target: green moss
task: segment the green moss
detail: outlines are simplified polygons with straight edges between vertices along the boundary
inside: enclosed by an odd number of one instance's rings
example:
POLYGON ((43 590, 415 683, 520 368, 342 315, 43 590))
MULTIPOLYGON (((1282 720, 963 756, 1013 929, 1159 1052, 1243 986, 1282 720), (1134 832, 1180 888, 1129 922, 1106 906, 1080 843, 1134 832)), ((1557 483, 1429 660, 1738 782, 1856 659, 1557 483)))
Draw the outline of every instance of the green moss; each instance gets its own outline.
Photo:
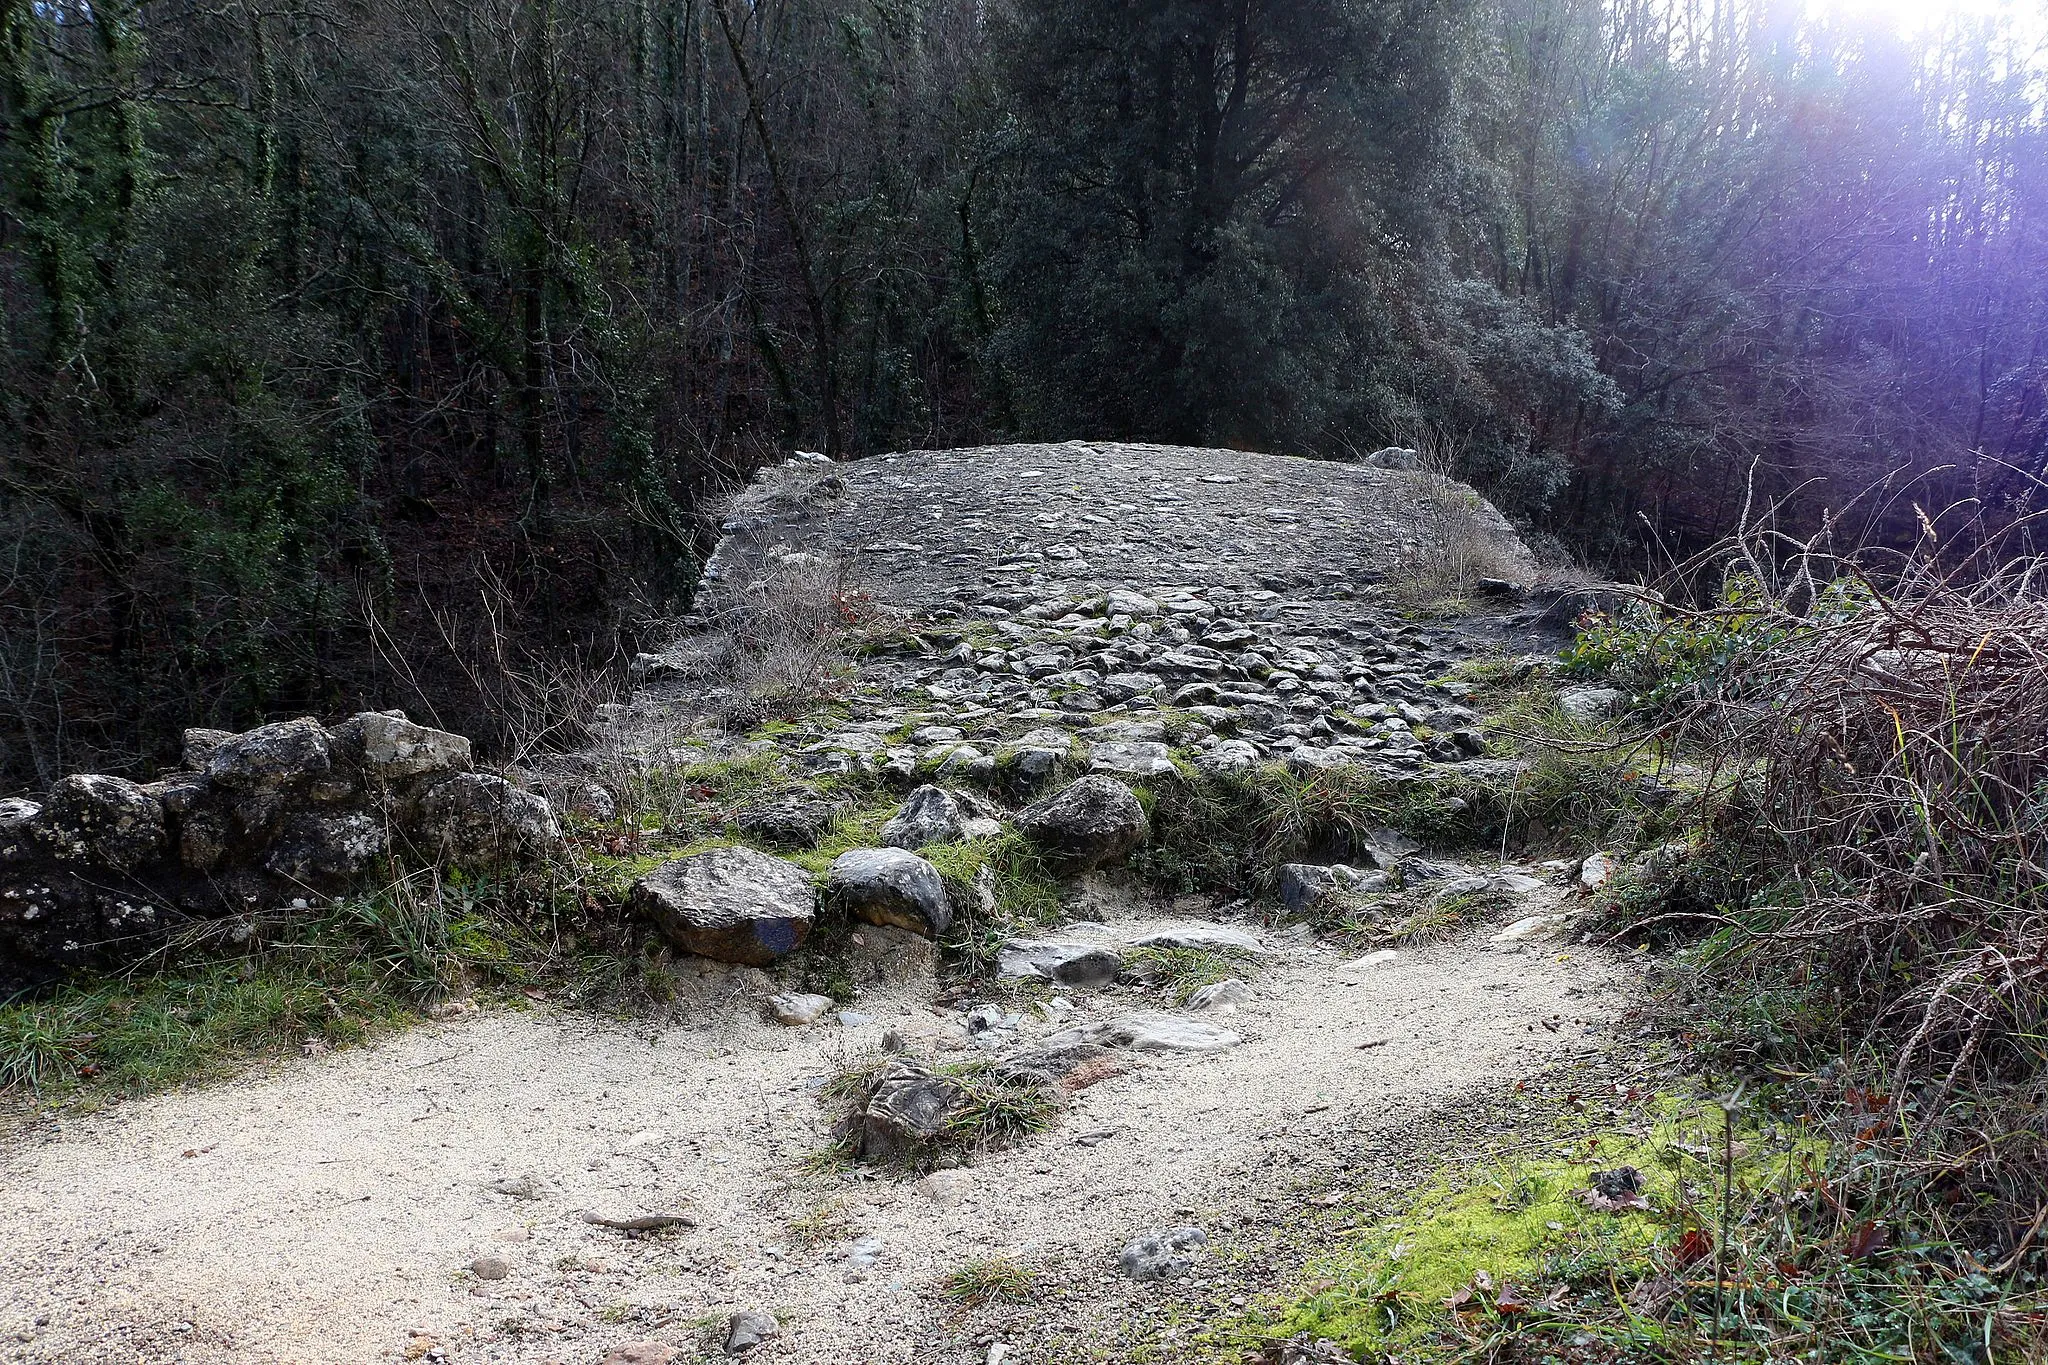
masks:
MULTIPOLYGON (((1329 1339, 1364 1359, 1451 1360, 1470 1346, 1475 1316, 1488 1331, 1515 1330, 1525 1318, 1496 1308, 1503 1289, 1527 1304, 1551 1296, 1551 1309, 1528 1317, 1528 1324, 1598 1320, 1612 1330, 1617 1290, 1671 1265, 1674 1248, 1690 1229, 1715 1228, 1720 1172, 1710 1159, 1720 1148, 1721 1112, 1717 1106, 1673 1099, 1654 1107, 1643 1126, 1588 1135, 1498 1155, 1475 1170, 1469 1163, 1429 1181, 1397 1214, 1353 1232, 1349 1246, 1306 1265, 1302 1278, 1316 1288, 1222 1328, 1218 1339, 1239 1342, 1280 1339, 1302 1332, 1329 1339), (1627 1166, 1640 1171, 1649 1210, 1623 1212, 1597 1210, 1581 1197, 1595 1173, 1627 1166), (1446 1302, 1473 1288, 1491 1283, 1457 1308, 1446 1302)), ((1734 1167, 1738 1212, 1748 1211, 1762 1194, 1782 1189, 1825 1148, 1816 1138, 1750 1128, 1741 1132, 1734 1167)))
POLYGON ((856 849, 876 847, 884 824, 898 811, 901 803, 894 796, 880 795, 837 815, 827 835, 814 848, 791 855, 791 860, 803 867, 821 880, 840 854, 856 849))

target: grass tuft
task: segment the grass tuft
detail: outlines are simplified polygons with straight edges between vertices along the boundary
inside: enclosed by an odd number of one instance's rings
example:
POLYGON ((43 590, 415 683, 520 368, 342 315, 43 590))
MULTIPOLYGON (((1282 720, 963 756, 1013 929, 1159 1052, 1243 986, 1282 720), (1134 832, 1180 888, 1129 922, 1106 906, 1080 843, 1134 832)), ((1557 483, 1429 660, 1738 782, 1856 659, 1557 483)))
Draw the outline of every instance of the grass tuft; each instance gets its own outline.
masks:
POLYGON ((947 1274, 940 1282, 940 1290, 949 1299, 970 1307, 980 1306, 1000 1300, 1015 1303, 1029 1302, 1037 1287, 1037 1277, 1029 1268, 1008 1257, 993 1257, 972 1261, 947 1274))

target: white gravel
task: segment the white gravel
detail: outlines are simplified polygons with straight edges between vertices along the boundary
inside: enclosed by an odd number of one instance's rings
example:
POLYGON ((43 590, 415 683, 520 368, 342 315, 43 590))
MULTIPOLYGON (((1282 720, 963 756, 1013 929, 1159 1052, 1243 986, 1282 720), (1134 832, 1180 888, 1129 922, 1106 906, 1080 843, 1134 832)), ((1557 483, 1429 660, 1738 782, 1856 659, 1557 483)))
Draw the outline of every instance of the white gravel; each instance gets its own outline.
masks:
MULTIPOLYGON (((686 1025, 647 1029, 550 1011, 483 1013, 397 1035, 363 1051, 293 1062, 226 1084, 129 1105, 20 1138, 0 1166, 0 1358, 25 1362, 371 1362, 415 1358, 596 1364, 624 1341, 663 1340, 691 1354, 736 1310, 771 1309, 784 1330, 751 1358, 782 1362, 982 1361, 936 1282, 964 1262, 1000 1254, 1035 1264, 1085 1297, 1149 1292, 1113 1279, 1116 1250, 1146 1227, 1197 1222, 1228 1255, 1231 1227, 1292 1168, 1478 1091, 1609 1045, 1605 1028, 1627 1000, 1627 970, 1607 957, 1551 944, 1503 953, 1481 933, 1340 972, 1343 954, 1282 941, 1229 1025, 1247 1040, 1223 1054, 1134 1060, 1132 1071, 1083 1090, 1051 1133, 924 1181, 812 1169, 828 1121, 812 1090, 846 1056, 892 1027, 939 1044, 958 1016, 929 1007, 929 988, 864 999, 874 1025, 791 1029, 757 1020, 771 984, 758 973, 734 973, 686 1025), (699 1225, 640 1238, 589 1224, 584 1211, 610 1216, 686 1211, 699 1225), (809 1246, 789 1226, 824 1204, 845 1222, 836 1236, 809 1246), (859 1238, 881 1239, 873 1268, 852 1270, 847 1253, 859 1238), (483 1282, 468 1267, 487 1254, 509 1262, 506 1278, 483 1282), (488 1185, 531 1176, 539 1197, 523 1200, 488 1185)), ((1121 992, 1082 999, 1081 1021, 1158 1005, 1121 992)), ((1121 938, 1169 926, 1119 921, 1121 938)), ((1063 1357, 1029 1347, 1012 1361, 1063 1357)))

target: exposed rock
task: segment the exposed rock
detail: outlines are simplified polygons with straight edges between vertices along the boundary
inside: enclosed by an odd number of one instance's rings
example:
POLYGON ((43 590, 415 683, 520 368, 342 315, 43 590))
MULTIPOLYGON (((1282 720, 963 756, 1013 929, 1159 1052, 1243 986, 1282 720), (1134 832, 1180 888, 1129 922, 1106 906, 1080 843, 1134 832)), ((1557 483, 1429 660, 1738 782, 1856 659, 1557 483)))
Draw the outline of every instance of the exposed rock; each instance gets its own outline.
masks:
POLYGON ((1176 1228, 1147 1231, 1132 1239, 1123 1249, 1118 1258, 1119 1269, 1126 1277, 1142 1282, 1162 1281, 1179 1277, 1194 1267, 1197 1249, 1206 1247, 1208 1238, 1201 1228, 1182 1226, 1176 1228))
POLYGON ((1627 695, 1618 689, 1607 687, 1584 687, 1565 690, 1560 695, 1558 701, 1559 708, 1572 718, 1584 724, 1596 724, 1613 718, 1623 708, 1627 695))
POLYGON ((1413 448, 1386 447, 1377 450, 1364 457, 1364 463, 1376 468, 1405 471, 1419 471, 1422 467, 1421 457, 1413 448))
POLYGON ((779 1324, 773 1316, 765 1312, 747 1311, 735 1314, 729 1324, 724 1345, 728 1354, 739 1355, 748 1352, 779 1333, 779 1324))
POLYGON ((211 782, 228 790, 264 793, 324 776, 332 765, 328 733, 311 717, 266 725, 214 744, 206 759, 204 773, 211 782))
MULTIPOLYGON (((311 887, 328 886, 347 881, 365 870, 389 845, 384 821, 359 812, 330 815, 305 815, 289 821, 264 862, 266 870, 289 881, 311 887)), ((189 825, 185 833, 195 833, 189 825)))
POLYGON ((1213 952, 1238 952, 1256 954, 1264 951, 1264 946, 1257 936, 1247 931, 1220 925, 1188 925, 1150 932, 1130 940, 1132 946, 1174 949, 1190 949, 1213 952))
POLYGON ((1070 1034, 1054 1035, 999 1060, 995 1065, 1001 1074, 1020 1083, 1043 1085, 1075 1090, 1122 1072, 1125 1068, 1112 1049, 1100 1043, 1070 1034))
POLYGON ((849 806, 849 802, 806 791, 788 795, 777 800, 747 807, 733 817, 733 824, 745 834, 766 843, 793 849, 807 848, 819 842, 830 832, 834 822, 849 806))
POLYGON ((1345 865, 1284 864, 1279 868, 1276 878, 1276 888, 1283 906, 1291 914, 1302 914, 1340 891, 1370 892, 1384 889, 1387 883, 1385 873, 1363 872, 1345 865))
POLYGON ((1011 789, 1018 792, 1034 790, 1050 780, 1072 756, 1074 739, 1064 731, 1050 726, 1030 730, 1016 740, 999 748, 995 756, 998 771, 1011 789))
POLYGON ((861 1160, 908 1163, 925 1153, 944 1131, 949 1113, 962 1094, 959 1085, 918 1062, 900 1058, 889 1063, 874 1082, 863 1106, 854 1118, 854 1144, 861 1160))
POLYGON ((1230 738, 1196 756, 1196 766, 1206 771, 1221 773, 1242 773, 1258 766, 1260 757, 1257 747, 1248 740, 1230 738))
POLYGON ((128 872, 163 849, 166 837, 163 806, 135 783, 119 777, 103 775, 74 775, 58 780, 29 827, 38 842, 57 860, 68 863, 98 863, 119 872, 128 872))
POLYGON ((677 948, 716 960, 751 966, 768 966, 803 944, 813 924, 815 895, 809 874, 793 863, 743 846, 712 850, 668 863, 636 881, 629 894, 629 905, 655 922, 677 948))
POLYGON ((779 994, 771 997, 767 1003, 768 1015, 777 1023, 791 1027, 807 1026, 816 1022, 834 1008, 835 1003, 830 996, 815 994, 779 994))
POLYGON ((544 854, 561 842, 561 829, 553 811, 545 799, 493 774, 463 773, 446 779, 429 788, 419 803, 418 838, 445 857, 495 863, 544 854))
POLYGON ((604 1358, 600 1365, 672 1365, 679 1355, 678 1349, 665 1343, 653 1340, 624 1343, 611 1349, 604 1358))
POLYGON ((1052 796, 1030 806, 1017 817, 1017 826, 1051 865, 1063 872, 1086 872, 1119 860, 1144 841, 1150 830, 1143 807, 1129 787, 1114 778, 1100 774, 1083 777, 1052 796))
POLYGON ((1606 852, 1595 852, 1584 859, 1577 873, 1576 882, 1581 892, 1590 893, 1599 890, 1609 882, 1618 870, 1615 860, 1606 852))
POLYGON ((1155 741, 1112 741, 1095 745, 1091 752, 1091 772, 1106 773, 1143 781, 1178 775, 1178 770, 1173 762, 1167 744, 1155 741))
POLYGON ((1253 997, 1249 984, 1235 977, 1206 985, 1196 990, 1187 1000, 1187 1009, 1200 1012, 1230 1013, 1253 997))
POLYGON ((856 986, 889 986, 930 980, 936 965, 935 945, 925 935, 889 925, 864 924, 848 937, 843 948, 842 965, 856 986))
POLYGON ((193 727, 182 731, 182 762, 185 767, 196 771, 204 768, 213 752, 226 742, 236 737, 233 732, 207 728, 193 727))
POLYGON ((999 822, 966 810, 961 800, 941 787, 927 784, 913 790, 895 815, 885 824, 880 836, 881 845, 908 850, 916 850, 931 844, 950 843, 964 839, 993 837, 1000 829, 999 822))
POLYGON ((26 798, 0 798, 0 862, 23 856, 29 851, 33 823, 42 810, 41 804, 26 798))
POLYGON ((1590 586, 1546 589, 1531 595, 1538 601, 1546 604, 1536 623, 1537 627, 1558 628, 1573 626, 1583 615, 1594 612, 1616 617, 1633 608, 1653 610, 1664 601, 1660 594, 1650 589, 1629 585, 1609 583, 1590 586))
POLYGON ((1526 941, 1552 937, 1569 921, 1567 916, 1556 914, 1538 914, 1522 918, 1491 936, 1490 941, 1496 944, 1518 944, 1526 941))
POLYGON ((1146 1013, 1093 1023, 1047 1037, 1042 1046, 1084 1041, 1141 1052, 1180 1052, 1203 1053, 1222 1051, 1238 1045, 1243 1041, 1240 1035, 1211 1024, 1167 1014, 1146 1013))
POLYGON ((1001 945, 997 954, 998 973, 1003 977, 1048 979, 1081 989, 1095 989, 1114 983, 1122 968, 1122 957, 1112 948, 1100 944, 1068 940, 1011 940, 1001 945))
POLYGON ((929 862, 915 854, 900 848, 856 849, 840 855, 830 867, 823 892, 826 905, 872 924, 898 926, 933 938, 950 929, 953 913, 943 878, 929 862))
POLYGON ((394 713, 366 712, 352 718, 362 737, 364 765, 372 775, 389 782, 425 776, 466 772, 471 766, 471 743, 465 736, 419 726, 394 713))

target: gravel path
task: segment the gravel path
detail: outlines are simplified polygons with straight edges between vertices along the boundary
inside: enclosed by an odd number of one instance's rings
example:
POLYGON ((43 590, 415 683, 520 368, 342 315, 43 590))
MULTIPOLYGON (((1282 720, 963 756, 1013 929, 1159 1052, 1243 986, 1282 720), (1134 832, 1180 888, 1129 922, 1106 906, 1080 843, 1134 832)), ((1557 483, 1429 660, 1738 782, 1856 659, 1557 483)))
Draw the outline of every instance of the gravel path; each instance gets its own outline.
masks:
MULTIPOLYGON (((754 1359, 797 1362, 982 1360, 937 1281, 968 1262, 1001 1254, 1039 1268, 1049 1303, 1008 1328, 1019 1361, 1081 1359, 1079 1338, 1138 1312, 1160 1291, 1116 1278, 1112 1258, 1127 1238, 1150 1226, 1193 1221, 1209 1230, 1222 1260, 1282 1178, 1389 1139, 1430 1110, 1599 1048, 1626 995, 1621 969, 1589 952, 1506 951, 1475 937, 1357 968, 1310 942, 1271 938, 1255 1001, 1222 1021, 1246 1040, 1223 1054, 1150 1060, 1079 1093, 1054 1130, 964 1168, 920 1180, 812 1169, 828 1120, 815 1085, 891 1027, 941 1050, 968 1046, 956 1011, 931 1007, 929 986, 863 1000, 873 1024, 789 1030, 756 1021, 767 981, 743 970, 716 976, 699 1020, 653 1033, 549 1012, 491 1013, 413 1031, 357 1053, 296 1062, 232 1084, 158 1098, 54 1130, 6 1159, 0 1225, 0 1335, 9 1359, 38 1362, 366 1362, 420 1358, 597 1364, 618 1344, 649 1339, 708 1354, 731 1312, 766 1308, 784 1328, 754 1359), (640 1238, 586 1224, 584 1210, 615 1217, 682 1210, 699 1225, 640 1238), (480 1281, 468 1268, 487 1255, 508 1263, 504 1280, 480 1281), (506 1180, 532 1181, 533 1199, 493 1191, 506 1180)), ((1128 1012, 1134 1002, 1120 990, 1081 999, 1084 1017, 1128 1012)), ((1161 925, 1117 919, 1127 937, 1161 925)))
MULTIPOLYGON (((766 1310, 782 1329, 751 1358, 777 1362, 988 1362, 1111 1360, 1182 1306, 1240 1282, 1244 1259, 1266 1256, 1304 1181, 1380 1185, 1412 1178, 1389 1153, 1461 1149, 1442 1118, 1567 1064, 1599 1064, 1630 991, 1625 966, 1565 939, 1495 944, 1491 926, 1362 966, 1308 936, 1242 923, 1265 937, 1253 1000, 1217 1022, 1242 1036, 1221 1053, 1132 1056, 1127 1069, 1078 1092, 1050 1132, 918 1180, 817 1162, 833 1117, 817 1097, 822 1081, 893 1033, 940 1059, 977 1055, 967 1011, 992 997, 941 998, 928 970, 860 999, 867 1022, 788 1029, 762 1021, 775 982, 759 971, 704 964, 671 1024, 618 1022, 549 1009, 474 1014, 377 1043, 31 1130, 0 1158, 0 1357, 27 1362, 544 1362, 597 1365, 633 1341, 662 1344, 611 1365, 720 1357, 732 1314, 766 1310), (1120 1278, 1115 1254, 1134 1233, 1184 1222, 1205 1228, 1212 1247, 1193 1277, 1158 1286, 1120 1278), (943 1293, 946 1274, 992 1256, 1027 1264, 1039 1287, 1028 1305, 968 1311, 943 1293), (685 1214, 691 1224, 644 1235, 593 1225, 584 1218, 685 1214)), ((988 783, 1040 748, 1135 778, 1170 769, 1167 739, 1205 768, 1278 760, 1301 772, 1364 764, 1404 775, 1491 762, 1454 743, 1471 689, 1442 675, 1460 658, 1539 646, 1532 611, 1418 625, 1391 612, 1379 584, 1423 548, 1425 482, 1413 474, 1224 451, 1071 443, 901 455, 833 469, 789 468, 737 504, 706 606, 755 582, 765 566, 823 549, 854 563, 864 589, 925 619, 981 622, 971 644, 906 643, 865 662, 839 710, 786 728, 772 746, 798 770, 988 783)), ((693 721, 700 685, 658 671, 633 708, 608 708, 621 753, 693 721)), ((1083 886, 1070 912, 1125 940, 1163 926, 1164 906, 1107 882, 1083 886)), ((1165 1005, 1135 986, 1072 998, 1068 1018, 1027 1007, 1007 1043, 1165 1005)), ((1553 909, 1566 893, 1524 876, 1501 921, 1553 909)), ((1485 504, 1474 505, 1507 570, 1523 577, 1528 554, 1485 504)), ((1436 864, 1419 877, 1496 871, 1436 864)))

